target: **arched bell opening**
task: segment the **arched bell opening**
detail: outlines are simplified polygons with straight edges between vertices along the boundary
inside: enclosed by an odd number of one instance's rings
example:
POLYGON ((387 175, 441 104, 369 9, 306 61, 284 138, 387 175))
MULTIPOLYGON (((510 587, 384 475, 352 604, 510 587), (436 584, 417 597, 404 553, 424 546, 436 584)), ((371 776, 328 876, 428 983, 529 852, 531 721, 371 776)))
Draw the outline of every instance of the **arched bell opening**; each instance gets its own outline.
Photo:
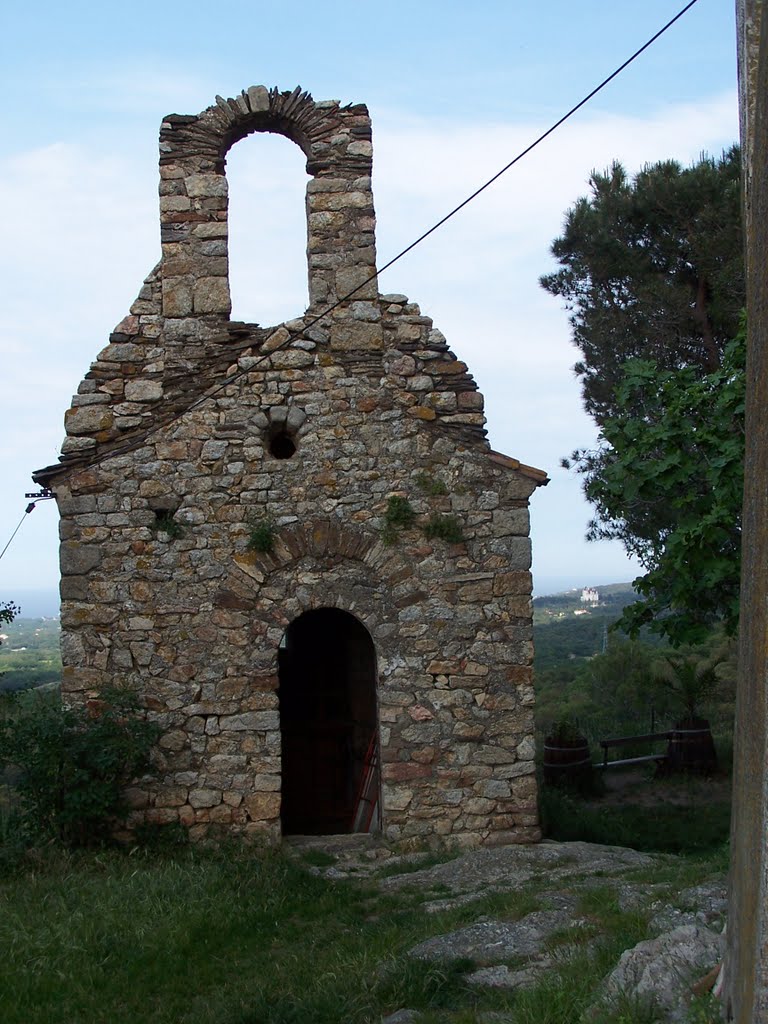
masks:
POLYGON ((352 615, 338 609, 326 608, 305 612, 289 625, 282 639, 278 654, 282 765, 281 823, 283 835, 325 835, 374 831, 380 827, 380 790, 375 646, 366 628, 352 615))
POLYGON ((259 131, 242 140, 229 151, 226 158, 229 202, 228 231, 229 278, 232 303, 231 320, 257 322, 263 325, 277 324, 300 315, 308 304, 306 191, 307 179, 304 155, 295 143, 279 134, 259 131))

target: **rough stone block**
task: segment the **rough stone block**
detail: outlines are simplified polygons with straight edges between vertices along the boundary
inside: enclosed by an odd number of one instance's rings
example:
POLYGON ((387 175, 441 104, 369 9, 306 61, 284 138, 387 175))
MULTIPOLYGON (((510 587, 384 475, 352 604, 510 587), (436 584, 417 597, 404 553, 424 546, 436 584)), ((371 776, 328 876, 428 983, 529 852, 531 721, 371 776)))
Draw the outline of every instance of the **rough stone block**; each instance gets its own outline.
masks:
POLYGON ((281 799, 280 793, 275 792, 259 792, 245 797, 243 802, 249 816, 253 821, 263 821, 276 818, 280 815, 281 799))
POLYGON ((406 410, 407 414, 412 417, 424 421, 431 421, 436 419, 437 414, 434 408, 426 406, 417 405, 411 407, 406 410))
POLYGON ((191 281, 187 278, 182 278, 164 278, 163 283, 163 314, 167 317, 188 317, 193 311, 193 294, 191 281))
POLYGON ((264 712, 249 712, 238 715, 225 715, 220 718, 220 727, 223 732, 236 731, 240 732, 245 731, 275 730, 279 728, 279 712, 266 711, 264 712))
POLYGON ((348 351, 376 351, 383 348, 383 335, 380 325, 358 321, 352 321, 347 323, 342 322, 333 326, 331 330, 331 348, 335 350, 348 351))
POLYGON ((274 352, 270 358, 270 362, 273 369, 295 369, 310 366, 314 363, 315 359, 314 355, 310 352, 303 351, 299 349, 286 349, 280 351, 274 352))
POLYGON ((281 788, 281 778, 279 775, 257 774, 253 778, 253 785, 256 792, 280 792, 281 788))
POLYGON ((382 772, 382 778, 387 781, 392 782, 397 782, 428 778, 433 774, 433 768, 427 765, 410 762, 395 762, 383 765, 382 772))
POLYGON ((159 791, 155 801, 155 807, 180 807, 187 803, 188 788, 179 786, 165 787, 159 791))
POLYGON ((374 267, 360 266, 346 266, 338 269, 335 274, 335 282, 336 292, 339 298, 350 296, 357 301, 377 298, 377 280, 374 267))
POLYGON ((268 111, 270 106, 269 93, 268 89, 263 86, 255 86, 248 88, 247 93, 248 103, 253 113, 268 111))
POLYGON ((220 277, 202 277, 197 279, 194 284, 194 313, 230 313, 231 305, 228 280, 224 275, 220 277))
POLYGON ((56 499, 61 517, 77 516, 97 511, 97 499, 95 495, 91 495, 69 496, 63 495, 56 499))
POLYGON ((189 211, 191 208, 191 202, 189 198, 185 196, 175 195, 169 196, 160 196, 159 205, 161 213, 172 213, 189 211))
POLYGON ((414 791, 406 787, 398 786, 384 786, 382 790, 382 800, 385 811, 403 811, 410 805, 413 799, 414 791))
POLYGON ((173 824, 179 820, 179 811, 173 807, 156 807, 148 808, 144 813, 144 820, 147 825, 156 825, 160 826, 173 824))
POLYGON ((228 193, 228 185, 226 175, 211 173, 191 174, 185 180, 186 189, 188 196, 195 198, 220 197, 226 197, 228 193))
POLYGON ((126 381, 125 390, 125 397, 128 402, 151 402, 158 401, 163 395, 163 387, 162 383, 158 381, 140 380, 126 381))
POLYGON ((189 793, 188 803, 195 809, 215 807, 222 802, 222 794, 220 790, 206 789, 192 789, 189 793))
POLYGON ((356 141, 349 144, 347 151, 350 155, 364 157, 372 157, 372 144, 367 141, 356 141))
POLYGON ((102 548, 96 545, 82 545, 75 541, 66 541, 60 545, 60 569, 63 576, 82 576, 92 571, 102 562, 102 548))
POLYGON ((516 509, 506 510, 498 509, 492 513, 494 530, 498 535, 515 535, 527 537, 529 530, 528 509, 516 509))
POLYGON ((80 434, 93 433, 109 429, 112 425, 113 417, 112 411, 101 406, 83 406, 69 409, 65 415, 65 426, 68 433, 76 435, 80 434))
POLYGON ((60 451, 62 455, 83 453, 91 449, 95 448, 97 443, 96 438, 90 437, 66 437, 62 443, 60 451))
POLYGON ((511 763, 515 761, 516 757, 515 753, 501 747, 489 745, 481 745, 478 749, 475 758, 478 762, 493 765, 503 765, 511 763))

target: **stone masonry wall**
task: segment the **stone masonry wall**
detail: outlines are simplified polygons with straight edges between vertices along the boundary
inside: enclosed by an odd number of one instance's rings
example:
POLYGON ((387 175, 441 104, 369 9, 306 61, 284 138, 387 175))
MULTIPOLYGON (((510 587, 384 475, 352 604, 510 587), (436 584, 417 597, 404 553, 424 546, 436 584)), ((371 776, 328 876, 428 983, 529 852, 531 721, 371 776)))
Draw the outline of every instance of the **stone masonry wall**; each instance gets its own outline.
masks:
POLYGON ((277 649, 286 627, 305 610, 330 606, 352 612, 368 630, 376 647, 384 830, 392 838, 444 836, 465 844, 537 840, 531 681, 532 642, 528 498, 546 475, 490 450, 485 438, 482 396, 429 318, 403 296, 376 291, 370 124, 365 107, 314 102, 306 93, 253 88, 194 117, 170 116, 161 127, 160 198, 163 257, 82 383, 68 413, 61 462, 34 475, 56 493, 61 516, 63 688, 68 700, 87 700, 114 681, 137 689, 149 715, 163 727, 152 773, 130 789, 134 820, 184 823, 197 838, 215 824, 237 832, 279 836, 281 776, 277 649), (269 330, 229 321, 225 157, 228 147, 251 131, 278 131, 297 142, 308 156, 308 259, 311 307, 303 317, 269 330), (407 497, 418 517, 389 544, 382 537, 388 498, 407 497), (461 522, 463 541, 426 540, 423 527, 430 517, 447 515, 461 522), (257 554, 247 546, 253 524, 272 522, 276 541, 271 553, 257 554), (276 434, 288 438, 296 454, 276 459, 269 449, 276 434), (321 312, 359 286, 357 293, 316 323, 321 312))

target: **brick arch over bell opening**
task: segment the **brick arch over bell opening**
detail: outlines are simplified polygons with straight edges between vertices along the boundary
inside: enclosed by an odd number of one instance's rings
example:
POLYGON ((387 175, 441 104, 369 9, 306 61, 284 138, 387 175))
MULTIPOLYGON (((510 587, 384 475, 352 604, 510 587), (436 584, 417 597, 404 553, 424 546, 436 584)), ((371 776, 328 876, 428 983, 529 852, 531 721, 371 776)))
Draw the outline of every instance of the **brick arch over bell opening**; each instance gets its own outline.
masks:
MULTIPOLYGON (((227 152, 236 142, 255 132, 275 132, 295 142, 307 156, 307 172, 312 176, 307 189, 308 266, 310 307, 330 304, 375 275, 374 213, 371 186, 372 149, 370 120, 366 106, 359 104, 341 107, 337 101, 318 103, 299 88, 286 93, 256 85, 227 101, 218 96, 215 104, 195 116, 169 115, 163 122, 160 134, 160 183, 162 311, 165 318, 182 319, 193 317, 228 321, 231 308, 228 269, 228 191, 225 170, 227 152)), ((375 298, 377 293, 374 279, 354 296, 358 299, 375 298)))

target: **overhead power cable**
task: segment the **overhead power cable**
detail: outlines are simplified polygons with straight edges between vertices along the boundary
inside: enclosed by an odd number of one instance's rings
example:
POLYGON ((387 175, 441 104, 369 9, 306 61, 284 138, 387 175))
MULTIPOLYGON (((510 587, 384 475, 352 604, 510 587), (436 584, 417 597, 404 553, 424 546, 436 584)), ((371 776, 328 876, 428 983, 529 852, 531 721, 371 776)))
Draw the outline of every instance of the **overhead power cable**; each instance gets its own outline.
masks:
POLYGON ((283 342, 256 358, 256 362, 231 374, 212 390, 207 392, 165 423, 159 424, 126 445, 105 451, 98 457, 89 461, 89 465, 95 465, 134 449, 160 430, 164 429, 217 395, 243 376, 254 371, 258 365, 275 353, 284 349, 294 340, 312 328, 405 256, 472 202, 494 183, 544 141, 609 84, 650 47, 694 6, 699 0, 691 0, 683 8, 600 83, 483 184, 423 233, 349 292, 318 314, 314 315, 300 330, 287 328, 288 336, 283 342))
MULTIPOLYGON (((690 9, 699 1, 691 1, 597 86, 495 174, 438 221, 348 293, 315 317, 302 330, 310 329, 341 305, 348 301, 369 283, 391 267, 463 209, 562 125, 632 63, 690 9)), ((185 410, 190 411, 254 368, 253 364, 247 369, 240 370, 225 381, 215 390, 202 397, 185 410)), ((274 352, 286 347, 301 332, 297 332, 260 358, 265 359, 274 352)))
POLYGON ((579 102, 482 185, 447 214, 421 235, 413 242, 380 268, 379 274, 386 270, 418 245, 470 203, 555 131, 622 72, 690 9, 699 1, 691 0, 688 4, 683 8, 645 43, 579 102))
MULTIPOLYGON (((10 546, 10 545, 19 531, 26 518, 26 516, 34 510, 36 506, 36 502, 30 502, 26 507, 25 511, 5 546, 0 553, 0 560, 4 555, 10 546)), ((49 497, 53 497, 53 495, 41 494, 38 500, 45 500, 49 497)))

